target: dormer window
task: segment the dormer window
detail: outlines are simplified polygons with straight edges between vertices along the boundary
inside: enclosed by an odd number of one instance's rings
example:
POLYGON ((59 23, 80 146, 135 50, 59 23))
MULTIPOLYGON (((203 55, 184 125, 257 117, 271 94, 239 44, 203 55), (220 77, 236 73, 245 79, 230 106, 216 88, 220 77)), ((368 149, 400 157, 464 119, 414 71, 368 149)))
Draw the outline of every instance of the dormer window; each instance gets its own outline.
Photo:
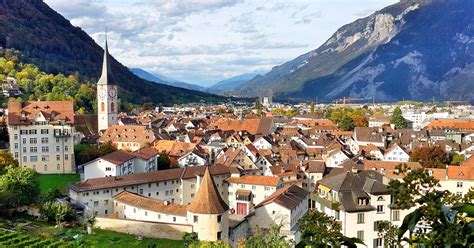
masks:
POLYGON ((359 197, 358 200, 358 205, 362 206, 367 205, 368 205, 368 199, 363 197, 359 197))

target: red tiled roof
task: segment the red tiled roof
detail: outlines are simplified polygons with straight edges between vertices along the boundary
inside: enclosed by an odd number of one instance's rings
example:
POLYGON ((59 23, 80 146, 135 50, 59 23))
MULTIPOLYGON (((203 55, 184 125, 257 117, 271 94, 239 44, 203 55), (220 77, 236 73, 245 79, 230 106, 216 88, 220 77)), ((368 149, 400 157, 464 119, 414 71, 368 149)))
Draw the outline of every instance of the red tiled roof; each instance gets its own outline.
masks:
POLYGON ((36 119, 38 115, 43 115, 47 122, 53 124, 57 124, 60 120, 64 120, 68 124, 74 124, 74 118, 73 101, 28 101, 23 103, 14 101, 10 101, 8 104, 8 125, 14 125, 29 124, 36 119))
POLYGON ((278 185, 280 181, 280 177, 264 176, 244 175, 246 176, 238 177, 231 177, 226 179, 227 182, 232 183, 242 184, 255 185, 270 186, 274 187, 278 185))

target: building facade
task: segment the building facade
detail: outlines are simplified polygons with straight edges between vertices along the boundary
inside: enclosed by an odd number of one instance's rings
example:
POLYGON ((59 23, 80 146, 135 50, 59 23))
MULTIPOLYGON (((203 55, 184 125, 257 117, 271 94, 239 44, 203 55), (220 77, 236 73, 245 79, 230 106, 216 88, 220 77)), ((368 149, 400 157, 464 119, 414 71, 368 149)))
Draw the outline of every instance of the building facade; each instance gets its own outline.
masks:
POLYGON ((20 166, 30 168, 35 170, 39 173, 51 174, 64 173, 71 173, 75 172, 74 154, 74 135, 75 137, 73 103, 66 101, 29 101, 24 103, 11 101, 9 104, 8 127, 10 142, 10 151, 14 158, 18 160, 20 166))

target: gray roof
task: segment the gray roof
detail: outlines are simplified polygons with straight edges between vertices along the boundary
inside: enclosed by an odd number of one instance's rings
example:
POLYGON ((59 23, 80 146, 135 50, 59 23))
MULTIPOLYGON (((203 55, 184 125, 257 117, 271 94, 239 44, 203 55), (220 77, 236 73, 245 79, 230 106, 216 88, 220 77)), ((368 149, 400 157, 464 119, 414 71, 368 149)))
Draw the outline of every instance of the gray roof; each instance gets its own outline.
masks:
POLYGON ((323 179, 318 182, 320 184, 330 188, 338 193, 339 201, 341 204, 341 208, 348 212, 374 210, 373 206, 369 204, 365 205, 358 205, 358 198, 365 198, 370 200, 370 195, 375 195, 388 194, 387 185, 383 184, 383 175, 371 170, 365 170, 354 172, 350 170, 323 179))

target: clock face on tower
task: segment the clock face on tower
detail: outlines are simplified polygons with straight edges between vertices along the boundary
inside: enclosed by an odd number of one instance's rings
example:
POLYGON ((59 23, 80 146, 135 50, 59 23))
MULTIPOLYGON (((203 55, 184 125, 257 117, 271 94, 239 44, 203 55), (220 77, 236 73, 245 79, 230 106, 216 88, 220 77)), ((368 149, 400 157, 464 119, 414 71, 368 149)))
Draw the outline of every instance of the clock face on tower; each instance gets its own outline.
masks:
POLYGON ((109 95, 110 97, 114 97, 117 96, 117 93, 115 88, 110 88, 109 91, 109 95))
POLYGON ((107 90, 105 88, 101 88, 99 92, 99 97, 102 98, 106 97, 107 93, 107 90))

